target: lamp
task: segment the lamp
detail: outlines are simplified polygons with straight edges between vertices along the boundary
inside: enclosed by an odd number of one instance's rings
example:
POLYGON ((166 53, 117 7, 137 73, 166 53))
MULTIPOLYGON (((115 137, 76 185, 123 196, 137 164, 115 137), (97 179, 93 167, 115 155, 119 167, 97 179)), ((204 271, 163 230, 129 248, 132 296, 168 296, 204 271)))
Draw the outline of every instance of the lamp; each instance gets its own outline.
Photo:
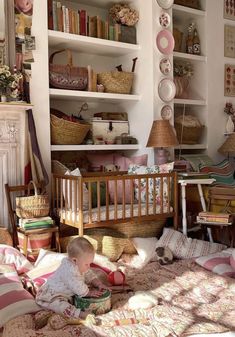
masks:
POLYGON ((223 154, 227 154, 227 155, 229 159, 230 154, 235 153, 235 133, 231 133, 225 141, 218 150, 218 152, 222 153, 223 154))
POLYGON ((166 150, 163 148, 173 147, 179 144, 178 140, 175 133, 174 129, 170 123, 169 120, 154 120, 152 126, 146 147, 152 147, 157 148, 156 160, 156 164, 162 164, 166 163, 168 158, 168 154, 166 150))

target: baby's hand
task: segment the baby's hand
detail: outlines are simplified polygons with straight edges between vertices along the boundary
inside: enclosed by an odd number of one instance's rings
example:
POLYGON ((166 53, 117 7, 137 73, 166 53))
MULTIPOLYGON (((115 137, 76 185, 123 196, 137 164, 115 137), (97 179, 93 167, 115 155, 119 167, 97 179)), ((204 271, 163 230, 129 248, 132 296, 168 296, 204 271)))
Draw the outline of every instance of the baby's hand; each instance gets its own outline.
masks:
POLYGON ((85 296, 90 297, 99 297, 103 295, 103 291, 99 290, 89 290, 88 294, 85 296))
POLYGON ((93 286, 99 289, 100 290, 111 290, 111 288, 105 284, 101 282, 98 278, 94 279, 92 282, 93 286))

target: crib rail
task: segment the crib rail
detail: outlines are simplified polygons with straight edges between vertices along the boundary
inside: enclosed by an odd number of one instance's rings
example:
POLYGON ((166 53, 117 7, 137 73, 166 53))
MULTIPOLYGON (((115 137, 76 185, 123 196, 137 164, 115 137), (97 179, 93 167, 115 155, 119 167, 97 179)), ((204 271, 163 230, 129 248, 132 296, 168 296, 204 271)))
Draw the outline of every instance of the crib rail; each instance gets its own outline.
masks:
POLYGON ((52 194, 53 208, 59 217, 61 222, 79 229, 79 235, 83 235, 83 230, 86 228, 111 226, 113 224, 130 221, 162 220, 170 217, 174 217, 174 226, 177 227, 177 202, 178 198, 177 191, 177 176, 176 172, 170 173, 134 175, 123 174, 119 172, 108 173, 90 174, 81 177, 53 174, 52 194))

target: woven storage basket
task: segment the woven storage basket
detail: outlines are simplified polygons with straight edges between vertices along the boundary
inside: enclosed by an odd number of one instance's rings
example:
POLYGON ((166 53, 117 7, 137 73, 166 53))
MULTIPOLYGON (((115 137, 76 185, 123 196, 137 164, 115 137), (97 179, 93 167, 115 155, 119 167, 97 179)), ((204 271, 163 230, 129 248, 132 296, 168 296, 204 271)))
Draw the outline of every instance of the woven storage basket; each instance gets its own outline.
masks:
POLYGON ((199 143, 204 127, 205 126, 191 127, 185 127, 187 126, 182 127, 182 125, 178 123, 175 123, 174 125, 175 127, 177 136, 179 143, 184 144, 195 144, 199 143), (183 136, 182 138, 182 134, 183 132, 183 136))
POLYGON ((16 213, 19 218, 30 218, 48 216, 49 212, 49 198, 47 194, 43 194, 39 195, 35 184, 32 180, 28 185, 28 196, 20 197, 16 197, 16 213), (33 186, 35 195, 31 196, 29 196, 29 192, 31 183, 33 186))
POLYGON ((109 93, 130 94, 132 87, 134 77, 134 73, 132 72, 126 72, 112 71, 110 72, 105 72, 97 74, 97 78, 98 84, 102 84, 104 87, 105 92, 109 93))
POLYGON ((66 174, 64 173, 69 170, 66 166, 59 161, 57 160, 52 160, 52 173, 62 175, 66 174))
POLYGON ((51 143, 55 145, 78 145, 82 143, 90 128, 90 124, 85 124, 74 122, 68 121, 62 118, 59 118, 52 114, 50 115, 51 135, 51 143))
POLYGON ((13 241, 11 236, 9 232, 6 228, 0 228, 0 244, 4 244, 6 245, 13 246, 13 241))

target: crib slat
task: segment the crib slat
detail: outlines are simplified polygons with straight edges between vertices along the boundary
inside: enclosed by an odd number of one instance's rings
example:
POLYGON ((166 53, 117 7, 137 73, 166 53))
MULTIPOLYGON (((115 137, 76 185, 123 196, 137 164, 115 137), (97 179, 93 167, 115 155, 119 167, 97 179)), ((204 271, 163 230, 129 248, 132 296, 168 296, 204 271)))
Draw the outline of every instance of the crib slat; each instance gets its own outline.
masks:
POLYGON ((135 183, 134 179, 131 179, 131 206, 130 215, 132 218, 134 214, 133 210, 134 204, 134 181, 135 183))
POLYGON ((115 186, 114 191, 114 215, 115 221, 118 217, 117 206, 117 180, 115 180, 114 183, 114 188, 115 186))
POLYGON ((126 197, 126 181, 124 178, 122 181, 122 218, 124 219, 126 216, 126 207, 125 209, 126 200, 125 195, 126 197))
POLYGON ((91 186, 91 182, 88 182, 88 205, 89 219, 90 224, 92 221, 92 201, 91 186))
POLYGON ((84 229, 83 226, 83 184, 82 186, 83 182, 81 178, 78 181, 78 189, 79 193, 78 191, 80 197, 79 200, 79 235, 82 236, 83 236, 84 229))
POLYGON ((167 177, 167 192, 168 190, 167 197, 167 211, 169 214, 170 210, 170 206, 171 194, 170 190, 171 188, 171 178, 169 177, 167 177))
POLYGON ((149 215, 149 178, 147 177, 145 181, 146 181, 146 215, 149 215))
POLYGON ((156 215, 156 204, 157 206, 156 199, 156 186, 157 178, 153 178, 153 214, 156 215))
POLYGON ((163 213, 163 202, 164 198, 163 187, 163 179, 164 178, 160 177, 160 213, 163 213))
POLYGON ((141 180, 142 179, 138 178, 138 216, 141 216, 141 180))
POLYGON ((109 220, 109 183, 107 179, 106 182, 106 220, 109 220))

